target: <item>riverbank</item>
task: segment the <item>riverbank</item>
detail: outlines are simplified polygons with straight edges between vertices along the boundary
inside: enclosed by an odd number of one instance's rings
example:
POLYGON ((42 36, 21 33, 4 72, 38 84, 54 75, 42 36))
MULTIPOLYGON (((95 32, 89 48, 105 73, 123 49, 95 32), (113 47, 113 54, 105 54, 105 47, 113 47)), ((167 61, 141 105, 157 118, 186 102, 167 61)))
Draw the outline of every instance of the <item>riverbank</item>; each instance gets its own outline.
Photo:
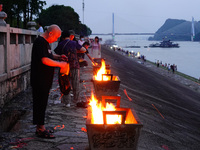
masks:
POLYGON ((186 86, 187 87, 191 88, 192 89, 197 92, 200 92, 200 84, 199 80, 195 78, 185 74, 178 71, 175 71, 174 75, 170 70, 170 73, 168 73, 168 70, 164 67, 162 67, 162 66, 158 68, 155 63, 148 61, 146 62, 148 63, 143 64, 147 67, 150 68, 156 72, 169 78, 186 86))
MULTIPOLYGON (((160 74, 161 75, 165 76, 176 82, 180 82, 179 83, 184 85, 185 86, 190 88, 197 92, 200 92, 200 80, 198 79, 185 74, 178 71, 175 71, 173 74, 172 71, 168 72, 167 68, 160 65, 158 68, 157 65, 153 62, 149 61, 147 57, 147 60, 145 62, 141 59, 136 58, 138 57, 133 57, 133 55, 127 55, 126 52, 124 52, 120 50, 117 50, 115 51, 123 55, 127 56, 127 58, 133 59, 135 61, 139 63, 144 65, 146 67, 160 74)), ((111 50, 109 47, 105 46, 106 49, 111 50)))

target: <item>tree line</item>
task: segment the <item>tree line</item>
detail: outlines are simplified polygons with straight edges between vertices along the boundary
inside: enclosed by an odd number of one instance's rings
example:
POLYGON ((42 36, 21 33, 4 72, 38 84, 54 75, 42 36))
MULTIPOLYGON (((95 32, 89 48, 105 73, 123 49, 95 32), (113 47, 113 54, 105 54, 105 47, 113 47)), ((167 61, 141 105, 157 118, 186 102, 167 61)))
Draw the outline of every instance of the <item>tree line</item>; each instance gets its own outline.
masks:
POLYGON ((69 6, 59 5, 53 5, 46 9, 42 8, 46 5, 46 1, 38 0, 1 0, 0 3, 3 4, 3 11, 7 13, 7 17, 5 21, 12 27, 24 28, 25 30, 27 27, 27 23, 30 21, 41 22, 43 26, 48 26, 52 24, 56 24, 63 30, 73 30, 78 34, 86 36, 90 35, 92 32, 90 28, 86 25, 81 23, 79 19, 79 15, 75 12, 73 8, 69 6))
POLYGON ((7 13, 7 14, 6 22, 11 26, 13 27, 26 28, 26 25, 28 21, 34 20, 34 17, 38 17, 39 14, 43 8, 44 5, 46 5, 46 1, 36 0, 1 0, 0 3, 3 4, 3 11, 7 13))

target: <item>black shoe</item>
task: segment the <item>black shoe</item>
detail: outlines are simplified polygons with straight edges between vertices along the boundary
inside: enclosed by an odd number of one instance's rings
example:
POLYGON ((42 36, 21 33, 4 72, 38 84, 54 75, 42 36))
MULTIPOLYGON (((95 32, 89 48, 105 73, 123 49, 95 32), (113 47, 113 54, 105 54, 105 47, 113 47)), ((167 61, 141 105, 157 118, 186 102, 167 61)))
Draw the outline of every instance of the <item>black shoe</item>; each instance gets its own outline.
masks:
POLYGON ((77 107, 87 108, 88 106, 87 102, 81 101, 83 102, 78 102, 77 105, 77 107))

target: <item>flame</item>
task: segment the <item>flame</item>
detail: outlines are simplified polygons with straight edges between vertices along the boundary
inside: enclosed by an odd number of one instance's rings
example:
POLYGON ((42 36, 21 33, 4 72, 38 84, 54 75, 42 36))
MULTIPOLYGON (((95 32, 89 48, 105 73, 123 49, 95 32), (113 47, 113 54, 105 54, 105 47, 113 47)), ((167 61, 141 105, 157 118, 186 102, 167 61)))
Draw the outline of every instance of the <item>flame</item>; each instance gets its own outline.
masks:
POLYGON ((98 64, 98 63, 92 61, 92 65, 95 66, 99 65, 98 64))
MULTIPOLYGON (((102 74, 106 74, 106 69, 105 60, 102 59, 101 62, 101 67, 98 71, 96 76, 95 74, 95 80, 101 81, 102 79, 102 74)), ((103 76, 103 81, 107 81, 110 79, 106 76, 103 76)))
MULTIPOLYGON (((106 108, 102 106, 102 102, 98 103, 98 100, 95 99, 93 93, 92 96, 91 100, 89 104, 91 107, 92 112, 91 115, 92 115, 91 118, 91 123, 94 124, 103 124, 103 111, 115 111, 116 109, 114 105, 110 103, 106 103, 106 108)), ((120 115, 106 115, 106 118, 107 124, 121 124, 122 118, 122 116, 120 115)))

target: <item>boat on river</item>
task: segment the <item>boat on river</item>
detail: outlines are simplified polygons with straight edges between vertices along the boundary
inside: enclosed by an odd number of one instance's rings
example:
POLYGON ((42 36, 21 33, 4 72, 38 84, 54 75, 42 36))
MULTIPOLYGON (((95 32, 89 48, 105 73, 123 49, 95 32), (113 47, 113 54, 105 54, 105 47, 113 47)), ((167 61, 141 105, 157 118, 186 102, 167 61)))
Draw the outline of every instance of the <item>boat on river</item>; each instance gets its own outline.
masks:
POLYGON ((150 44, 149 47, 156 48, 156 47, 167 48, 179 48, 180 47, 178 43, 171 42, 170 40, 163 40, 162 42, 154 44, 150 44))
POLYGON ((142 46, 127 46, 124 48, 140 48, 142 46))

